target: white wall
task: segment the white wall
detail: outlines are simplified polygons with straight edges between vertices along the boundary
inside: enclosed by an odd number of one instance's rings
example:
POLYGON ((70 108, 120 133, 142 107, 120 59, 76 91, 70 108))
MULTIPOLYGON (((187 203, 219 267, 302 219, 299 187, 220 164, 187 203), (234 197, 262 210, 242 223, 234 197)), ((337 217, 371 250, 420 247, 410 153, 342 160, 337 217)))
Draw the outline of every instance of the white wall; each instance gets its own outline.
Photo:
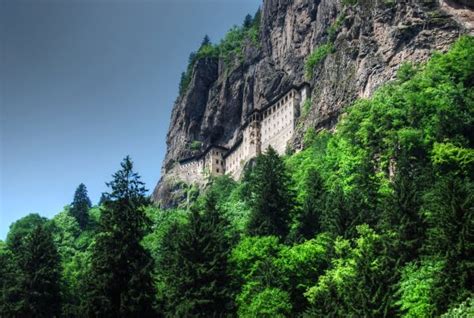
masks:
POLYGON ((259 151, 265 152, 270 145, 281 155, 285 154, 288 142, 292 137, 294 133, 297 110, 308 96, 308 89, 306 86, 299 92, 295 89, 291 90, 281 98, 276 103, 264 110, 261 114, 261 119, 260 124, 256 123, 255 124, 249 123, 244 129, 242 142, 229 153, 226 154, 223 149, 215 148, 211 149, 204 158, 186 163, 182 165, 178 168, 179 174, 185 182, 193 182, 203 177, 204 170, 208 170, 214 175, 228 174, 235 179, 240 179, 245 163, 257 155, 259 151), (254 137, 250 137, 253 130, 254 137), (252 138, 255 143, 251 145, 252 138))
POLYGON ((261 126, 261 132, 262 152, 266 151, 269 146, 273 147, 280 155, 284 154, 289 140, 290 140, 294 132, 295 120, 295 107, 298 101, 298 98, 296 90, 292 90, 287 94, 274 105, 265 111, 264 114, 261 126))

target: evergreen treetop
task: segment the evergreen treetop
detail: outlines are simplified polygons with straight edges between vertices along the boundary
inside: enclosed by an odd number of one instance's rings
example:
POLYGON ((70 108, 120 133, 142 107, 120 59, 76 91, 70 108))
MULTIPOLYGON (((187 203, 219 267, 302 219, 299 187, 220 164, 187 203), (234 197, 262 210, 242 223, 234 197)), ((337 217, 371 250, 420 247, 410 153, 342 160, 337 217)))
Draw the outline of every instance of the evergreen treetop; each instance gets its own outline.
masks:
POLYGON ((81 229, 85 229, 87 227, 89 220, 89 210, 92 205, 88 195, 87 188, 82 182, 77 188, 75 192, 73 202, 71 203, 71 207, 70 211, 71 215, 75 217, 81 229))

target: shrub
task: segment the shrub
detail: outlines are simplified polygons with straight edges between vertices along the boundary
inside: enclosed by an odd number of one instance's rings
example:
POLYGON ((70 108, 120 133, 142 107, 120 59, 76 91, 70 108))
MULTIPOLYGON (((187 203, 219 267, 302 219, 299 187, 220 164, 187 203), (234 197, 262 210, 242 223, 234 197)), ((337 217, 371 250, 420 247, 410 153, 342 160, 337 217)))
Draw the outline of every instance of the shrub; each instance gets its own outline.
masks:
POLYGON ((195 140, 193 141, 192 141, 190 145, 190 149, 194 151, 200 150, 202 146, 202 142, 200 141, 195 140))
POLYGON ((309 97, 308 99, 306 99, 302 106, 302 116, 305 117, 308 115, 310 110, 311 110, 312 105, 312 101, 309 97))
POLYGON ((306 61, 305 66, 305 74, 308 79, 312 79, 314 74, 314 68, 321 62, 334 50, 334 47, 332 43, 327 43, 316 48, 309 56, 306 61))

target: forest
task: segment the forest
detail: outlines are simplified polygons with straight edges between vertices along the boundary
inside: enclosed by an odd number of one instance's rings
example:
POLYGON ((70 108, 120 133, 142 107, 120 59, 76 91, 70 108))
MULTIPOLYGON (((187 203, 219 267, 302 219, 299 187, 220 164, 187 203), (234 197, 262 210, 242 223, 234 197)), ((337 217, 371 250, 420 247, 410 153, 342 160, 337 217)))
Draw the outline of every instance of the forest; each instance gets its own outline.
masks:
POLYGON ((50 220, 33 213, 13 223, 5 241, 0 241, 0 317, 470 317, 474 316, 473 280, 474 208, 474 37, 463 36, 445 53, 435 53, 426 64, 402 64, 395 80, 387 83, 368 99, 359 99, 347 107, 334 130, 306 130, 303 150, 280 156, 270 148, 249 165, 242 180, 236 182, 229 177, 210 178, 205 189, 189 185, 186 199, 175 210, 164 210, 152 203, 131 159, 126 157, 107 185, 109 191, 93 206, 84 184, 79 185, 67 206, 50 220))

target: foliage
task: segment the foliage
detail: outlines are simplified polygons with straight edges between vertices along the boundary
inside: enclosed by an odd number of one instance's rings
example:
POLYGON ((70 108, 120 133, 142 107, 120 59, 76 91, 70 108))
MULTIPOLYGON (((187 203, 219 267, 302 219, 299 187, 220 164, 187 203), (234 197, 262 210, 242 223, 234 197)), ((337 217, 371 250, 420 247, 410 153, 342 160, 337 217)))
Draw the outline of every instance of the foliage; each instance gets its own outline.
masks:
POLYGON ((474 257, 473 253, 474 249, 474 182, 452 174, 448 174, 436 181, 430 192, 426 194, 423 209, 424 215, 428 223, 426 249, 430 255, 441 257, 445 260, 447 267, 443 274, 438 292, 432 294, 438 309, 438 314, 448 309, 450 303, 460 301, 470 294, 474 277, 474 257))
POLYGON ((6 240, 8 247, 13 251, 18 251, 23 243, 25 239, 38 225, 44 225, 48 222, 46 218, 42 217, 38 214, 30 214, 22 218, 11 224, 6 240))
POLYGON ((307 79, 312 79, 314 72, 314 68, 328 56, 334 49, 334 47, 332 43, 327 43, 315 48, 311 54, 307 57, 305 64, 305 75, 307 79))
POLYGON ((237 296, 236 301, 239 306, 239 314, 247 315, 256 310, 256 303, 252 302, 259 294, 267 289, 272 289, 276 288, 288 295, 288 302, 294 312, 301 312, 307 307, 307 302, 303 295, 306 290, 327 266, 331 242, 328 235, 322 234, 315 239, 309 240, 297 245, 290 247, 280 243, 277 237, 273 236, 255 237, 246 237, 233 249, 230 259, 234 279, 242 288, 237 296))
POLYGON ((191 150, 196 151, 200 150, 202 146, 202 142, 196 140, 192 142, 191 143, 189 147, 191 150))
POLYGON ((21 274, 20 273, 17 265, 15 262, 13 252, 9 249, 5 243, 0 241, 0 316, 5 317, 13 317, 18 314, 19 308, 20 290, 18 281, 21 274))
POLYGON ((277 288, 266 288, 249 299, 246 299, 247 294, 245 293, 238 299, 238 303, 240 303, 239 310, 239 317, 268 317, 266 318, 275 317, 288 317, 291 313, 291 309, 292 309, 288 293, 277 288), (248 306, 243 305, 244 301, 249 301, 248 306))
POLYGON ((81 183, 76 190, 74 195, 74 199, 71 205, 70 212, 72 216, 76 219, 81 229, 85 229, 88 225, 89 221, 89 217, 88 212, 92 205, 90 200, 87 194, 87 189, 85 185, 81 183))
POLYGON ((336 37, 340 30, 345 19, 345 15, 343 14, 342 14, 338 16, 335 21, 327 30, 328 37, 328 41, 333 43, 335 41, 336 37))
POLYGON ((227 222, 216 207, 217 200, 214 193, 208 193, 204 203, 202 215, 195 207, 191 212, 187 223, 183 226, 170 228, 170 234, 174 234, 172 240, 166 240, 167 250, 161 265, 163 270, 168 274, 165 280, 166 292, 163 297, 166 303, 165 311, 168 315, 210 317, 218 317, 231 310, 231 303, 227 265, 227 253, 231 244, 224 234, 227 227, 227 222))
POLYGON ((468 299, 463 302, 458 306, 450 309, 449 311, 442 315, 440 316, 443 318, 455 317, 464 318, 472 317, 474 314, 474 299, 470 296, 468 299))
POLYGON ((434 315, 436 308, 432 301, 432 294, 434 291, 437 277, 442 274, 442 271, 445 265, 444 261, 434 260, 424 260, 421 264, 415 263, 408 263, 403 269, 398 293, 400 294, 400 299, 397 303, 402 311, 404 317, 429 317, 434 315))
POLYGON ((53 317, 59 315, 61 301, 60 292, 60 258, 53 240, 52 235, 49 229, 40 224, 35 227, 25 238, 23 243, 19 249, 13 253, 15 265, 18 266, 18 277, 15 279, 17 295, 16 304, 14 304, 14 316, 23 317, 53 317))
POLYGON ((384 238, 366 225, 357 226, 358 237, 351 241, 338 238, 335 244, 336 257, 332 259, 332 267, 320 276, 316 285, 308 289, 306 295, 309 301, 313 305, 312 312, 324 316, 353 316, 370 317, 381 316, 385 317, 394 315, 390 307, 390 299, 393 294, 392 286, 394 274, 394 262, 386 251, 388 247, 384 238))
POLYGON ((311 168, 307 173, 304 188, 299 191, 303 193, 303 202, 296 216, 296 221, 294 233, 296 239, 310 239, 316 236, 316 234, 321 232, 322 207, 324 203, 325 195, 324 183, 320 175, 315 168, 311 168))
POLYGON ((107 184, 111 190, 107 195, 108 199, 100 218, 100 231, 97 235, 91 258, 91 267, 87 282, 87 297, 84 306, 88 314, 92 316, 110 315, 120 317, 141 315, 148 316, 153 314, 154 298, 155 291, 152 280, 153 260, 147 251, 143 248, 141 241, 147 231, 149 220, 145 214, 144 207, 148 204, 148 200, 145 196, 146 190, 138 174, 133 171, 133 164, 129 157, 126 157, 121 164, 121 169, 113 175, 113 180, 107 184))
POLYGON ((290 188, 290 179, 283 161, 274 149, 270 147, 265 153, 257 157, 255 166, 252 177, 250 206, 252 211, 248 225, 248 232, 253 235, 275 235, 281 238, 285 238, 289 232, 288 223, 293 206, 293 194, 290 188))
POLYGON ((310 110, 311 110, 312 104, 311 98, 309 98, 305 100, 302 106, 302 116, 305 117, 309 114, 310 110))
POLYGON ((197 52, 192 52, 188 59, 188 64, 185 72, 182 73, 179 85, 179 97, 184 94, 192 80, 194 66, 199 60, 209 58, 217 59, 218 58, 223 61, 227 69, 233 66, 234 63, 242 61, 244 46, 249 43, 255 46, 259 46, 259 41, 261 16, 261 12, 259 8, 254 16, 248 15, 245 18, 242 26, 234 26, 228 31, 220 42, 216 45, 212 44, 208 36, 206 35, 203 40, 200 47, 197 52))

